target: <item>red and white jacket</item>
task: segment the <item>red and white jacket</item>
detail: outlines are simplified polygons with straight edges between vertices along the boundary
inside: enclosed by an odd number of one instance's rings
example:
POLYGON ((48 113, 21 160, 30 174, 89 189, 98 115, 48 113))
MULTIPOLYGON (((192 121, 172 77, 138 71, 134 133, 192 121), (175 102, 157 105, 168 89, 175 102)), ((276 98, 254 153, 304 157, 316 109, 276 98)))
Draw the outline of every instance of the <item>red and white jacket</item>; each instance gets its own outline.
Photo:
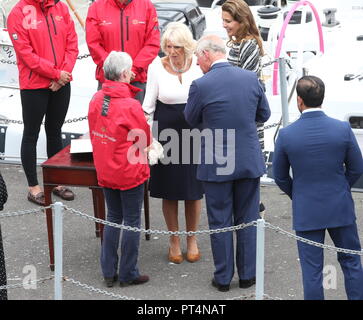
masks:
POLYGON ((94 95, 89 106, 88 118, 90 134, 93 150, 93 156, 99 185, 103 187, 114 189, 127 190, 138 186, 146 181, 150 175, 150 171, 147 158, 146 149, 151 143, 152 139, 149 125, 147 123, 141 105, 137 100, 132 97, 141 90, 127 83, 106 80, 103 85, 101 90, 94 95))
POLYGON ((20 89, 31 89, 48 88, 52 79, 58 81, 62 70, 67 71, 71 73, 74 67, 78 53, 78 42, 73 21, 69 14, 68 7, 63 3, 58 0, 20 0, 13 8, 8 17, 7 28, 16 53, 19 72, 19 79, 20 89))
POLYGON ((133 58, 133 65, 132 70, 136 75, 135 81, 146 82, 148 66, 158 54, 160 46, 160 35, 157 16, 155 8, 150 0, 129 0, 124 5, 118 0, 96 0, 89 8, 86 23, 86 39, 90 53, 97 66, 96 73, 96 79, 103 83, 105 81, 102 67, 105 60, 109 53, 113 50, 126 52, 133 58))

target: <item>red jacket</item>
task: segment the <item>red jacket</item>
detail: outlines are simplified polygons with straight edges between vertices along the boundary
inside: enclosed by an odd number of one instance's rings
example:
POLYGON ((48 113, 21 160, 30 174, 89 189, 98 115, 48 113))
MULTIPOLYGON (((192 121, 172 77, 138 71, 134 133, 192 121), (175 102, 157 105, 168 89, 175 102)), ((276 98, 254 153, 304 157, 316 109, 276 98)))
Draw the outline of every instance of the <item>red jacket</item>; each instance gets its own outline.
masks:
POLYGON ((141 105, 137 100, 132 98, 140 89, 126 83, 106 80, 102 87, 93 97, 90 103, 88 117, 91 141, 93 148, 93 156, 99 185, 106 188, 125 190, 133 188, 143 183, 149 178, 150 172, 147 160, 147 156, 144 149, 151 144, 151 135, 150 128, 146 121, 141 105), (108 105, 108 110, 102 115, 105 104, 108 105), (107 104, 107 95, 110 101, 107 104))
POLYGON ((97 66, 96 73, 96 79, 103 83, 105 81, 102 67, 105 60, 108 55, 112 50, 128 52, 133 60, 133 65, 132 70, 136 75, 135 81, 146 82, 147 74, 147 68, 157 55, 160 47, 160 35, 156 11, 150 0, 129 0, 127 4, 123 4, 118 0, 97 0, 89 7, 86 23, 86 39, 90 53, 97 66))
POLYGON ((68 7, 63 3, 58 0, 44 0, 44 7, 39 0, 20 0, 11 11, 8 17, 7 28, 16 53, 19 72, 19 79, 20 89, 31 89, 48 88, 52 79, 58 81, 62 70, 72 72, 78 53, 78 44, 77 35, 74 27, 74 23, 69 14, 68 7))

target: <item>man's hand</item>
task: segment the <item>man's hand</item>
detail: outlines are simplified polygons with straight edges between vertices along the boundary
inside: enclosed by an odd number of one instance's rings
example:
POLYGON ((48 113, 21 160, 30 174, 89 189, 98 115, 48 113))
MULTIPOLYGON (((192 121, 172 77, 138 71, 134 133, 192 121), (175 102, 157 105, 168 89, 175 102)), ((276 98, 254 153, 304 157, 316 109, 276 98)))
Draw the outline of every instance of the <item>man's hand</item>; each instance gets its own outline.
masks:
POLYGON ((130 80, 131 82, 134 81, 134 80, 136 76, 136 74, 135 73, 131 71, 131 76, 130 80))
POLYGON ((62 70, 60 75, 60 79, 58 80, 58 84, 62 86, 66 85, 67 83, 71 81, 71 73, 70 73, 66 71, 62 70))
POLYGON ((53 91, 54 92, 59 90, 59 89, 63 86, 58 83, 54 81, 51 81, 50 86, 49 84, 49 89, 53 91))

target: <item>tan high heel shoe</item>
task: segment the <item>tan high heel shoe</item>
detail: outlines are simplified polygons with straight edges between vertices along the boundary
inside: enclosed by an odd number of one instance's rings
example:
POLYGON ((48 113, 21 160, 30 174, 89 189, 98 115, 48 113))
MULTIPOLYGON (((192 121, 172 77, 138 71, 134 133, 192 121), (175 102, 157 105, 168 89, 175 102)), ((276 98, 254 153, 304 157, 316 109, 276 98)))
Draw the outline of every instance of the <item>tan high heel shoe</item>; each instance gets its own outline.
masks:
POLYGON ((182 263, 184 259, 182 254, 178 255, 173 255, 172 256, 171 251, 169 247, 168 258, 168 260, 173 263, 178 264, 182 263))
POLYGON ((201 259, 201 255, 199 249, 197 254, 195 254, 187 253, 186 258, 187 261, 192 263, 195 262, 199 261, 201 259))
POLYGON ((195 236, 190 236, 192 237, 187 237, 187 249, 188 247, 186 258, 187 261, 192 263, 200 260, 201 256, 199 249, 198 249, 196 240, 195 236), (191 253, 189 250, 193 247, 197 249, 197 253, 191 253))

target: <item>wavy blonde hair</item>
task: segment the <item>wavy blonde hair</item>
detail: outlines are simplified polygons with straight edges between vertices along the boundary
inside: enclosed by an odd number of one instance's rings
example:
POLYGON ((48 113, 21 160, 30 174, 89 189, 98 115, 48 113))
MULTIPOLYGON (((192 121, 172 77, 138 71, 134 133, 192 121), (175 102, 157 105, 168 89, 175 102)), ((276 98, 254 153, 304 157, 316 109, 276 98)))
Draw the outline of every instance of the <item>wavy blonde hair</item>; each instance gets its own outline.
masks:
POLYGON ((187 58, 191 57, 193 54, 196 46, 196 42, 193 38, 192 34, 188 27, 184 24, 180 22, 172 22, 167 25, 167 27, 162 36, 161 41, 161 48, 164 53, 167 54, 166 48, 168 40, 174 44, 174 45, 182 47, 187 58))

